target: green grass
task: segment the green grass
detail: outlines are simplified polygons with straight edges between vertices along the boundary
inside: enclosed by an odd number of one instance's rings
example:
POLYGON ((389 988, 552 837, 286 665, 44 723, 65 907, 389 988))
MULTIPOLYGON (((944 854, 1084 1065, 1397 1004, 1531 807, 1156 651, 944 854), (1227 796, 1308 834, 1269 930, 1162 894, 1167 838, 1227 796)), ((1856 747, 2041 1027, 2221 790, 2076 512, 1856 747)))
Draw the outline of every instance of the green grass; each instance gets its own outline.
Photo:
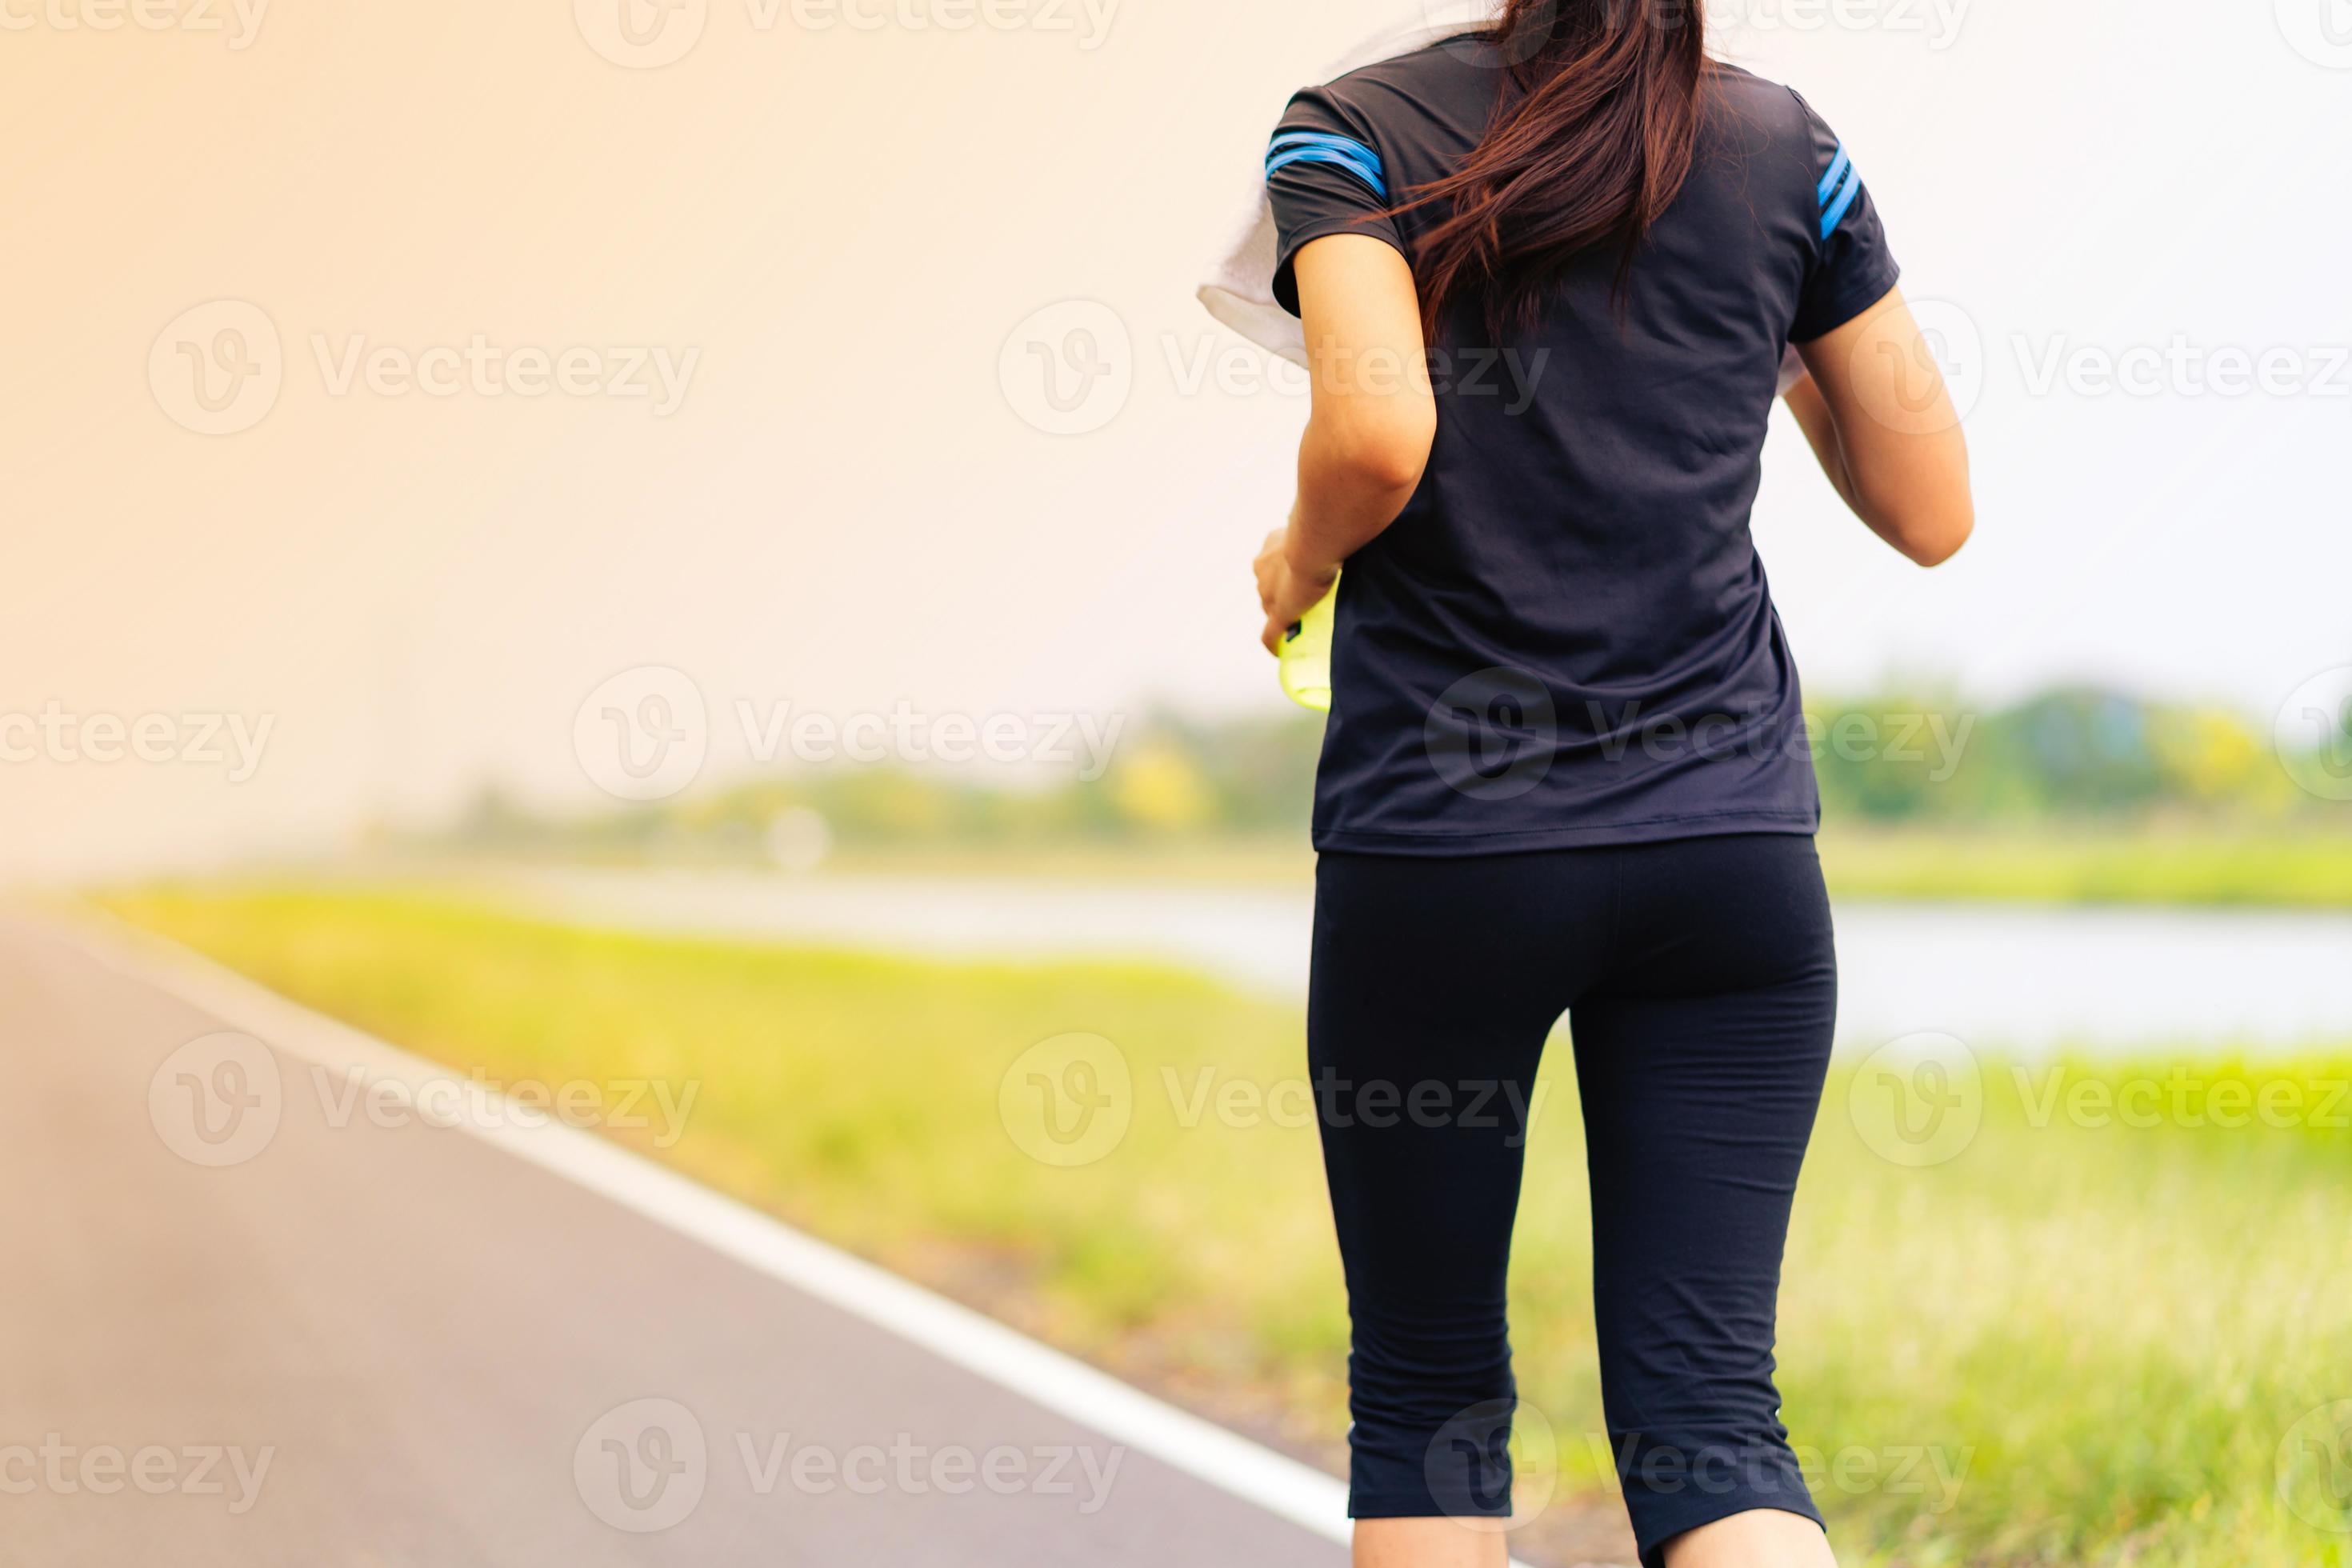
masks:
MULTIPOLYGON (((655 1151, 648 1131, 614 1131, 697 1176, 1112 1367, 1329 1455, 1343 1427, 1344 1315, 1312 1129, 1295 1115, 1186 1115, 1202 1086, 1295 1084, 1304 1066, 1298 1014, 1157 967, 944 963, 562 929, 415 893, 178 887, 116 896, 110 907, 322 1010, 494 1082, 698 1085, 683 1138, 655 1151), (1113 1041, 1131 1077, 1129 1131, 1102 1159, 1064 1169, 1025 1155, 999 1108, 1006 1073, 1034 1044, 1076 1031, 1113 1041)), ((2047 1105, 2048 1072, 1985 1064, 1982 1129, 1956 1158, 1922 1169, 1889 1163, 1864 1140, 1879 1081, 1842 1068, 1826 1100, 1788 1257, 1781 1338, 1786 1416, 1800 1447, 1843 1461, 1818 1488, 1848 1563, 1916 1565, 2058 1563, 2172 1568, 2352 1564, 2351 1536, 2314 1529, 2276 1502, 2276 1455, 2299 1416, 2352 1393, 2352 1135, 2328 1086, 2352 1077, 2347 1059, 2200 1068, 2199 1079, 2302 1097, 2285 1126, 2109 1125, 2047 1105)), ((1523 1395, 1559 1434, 1558 1474, 1567 1495, 1601 1490, 1581 1143, 1565 1051, 1554 1051, 1550 1099, 1536 1127, 1515 1259, 1514 1330, 1523 1395)), ((2123 1084, 2171 1068, 2067 1065, 2060 1085, 2123 1084)))
MULTIPOLYGON (((2200 824, 2137 827, 2089 824, 2077 827, 1874 826, 1849 819, 1831 821, 1820 836, 1824 868, 1833 893, 1846 898, 2086 904, 2239 906, 2352 909, 2352 832, 2233 828, 2200 824)), ((1023 843, 845 848, 833 861, 838 869, 1100 879, 1109 878, 1307 885, 1315 860, 1301 833, 1273 838, 1219 837, 1051 846, 1023 843)))
POLYGON ((1833 892, 1843 897, 2095 904, 2261 905, 2309 908, 2352 908, 2352 834, 2232 832, 2210 829, 2137 832, 2090 828, 2079 831, 1890 830, 1832 825, 1820 837, 1824 870, 1833 892))

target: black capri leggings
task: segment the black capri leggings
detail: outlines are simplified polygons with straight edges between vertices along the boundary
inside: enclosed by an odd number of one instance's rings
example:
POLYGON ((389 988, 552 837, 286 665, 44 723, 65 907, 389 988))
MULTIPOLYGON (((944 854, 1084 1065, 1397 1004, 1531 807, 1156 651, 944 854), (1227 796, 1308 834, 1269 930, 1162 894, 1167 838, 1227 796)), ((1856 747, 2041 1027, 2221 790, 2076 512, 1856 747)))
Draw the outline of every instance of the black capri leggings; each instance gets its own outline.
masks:
POLYGON ((1509 1514, 1507 1438, 1515 1398, 1506 1324, 1506 1279, 1532 1082, 1548 1034, 1569 1013, 1589 1149, 1596 1321, 1608 1434, 1646 1568, 1658 1568, 1664 1542, 1712 1521, 1759 1507, 1820 1518, 1788 1447, 1772 1374, 1778 1280, 1794 1189, 1818 1106, 1833 1027, 1836 980, 1830 911, 1812 841, 1801 836, 1754 835, 1471 858, 1410 858, 1325 853, 1318 869, 1308 1050, 1352 1321, 1350 1514, 1358 1519, 1509 1514))

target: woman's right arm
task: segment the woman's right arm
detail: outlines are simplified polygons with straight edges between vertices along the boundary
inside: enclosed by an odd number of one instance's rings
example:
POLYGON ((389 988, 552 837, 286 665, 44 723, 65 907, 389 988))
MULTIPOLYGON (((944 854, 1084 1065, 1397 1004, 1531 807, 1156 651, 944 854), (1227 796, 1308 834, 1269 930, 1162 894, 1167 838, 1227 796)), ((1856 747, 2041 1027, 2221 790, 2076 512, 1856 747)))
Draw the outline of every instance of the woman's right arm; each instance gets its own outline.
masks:
POLYGON ((1969 539, 1974 520, 1966 442, 1938 365, 1897 289, 1853 320, 1797 348, 1810 374, 1786 395, 1790 406, 1830 480, 1857 516, 1888 543, 1921 566, 1935 566, 1950 558, 1969 539))

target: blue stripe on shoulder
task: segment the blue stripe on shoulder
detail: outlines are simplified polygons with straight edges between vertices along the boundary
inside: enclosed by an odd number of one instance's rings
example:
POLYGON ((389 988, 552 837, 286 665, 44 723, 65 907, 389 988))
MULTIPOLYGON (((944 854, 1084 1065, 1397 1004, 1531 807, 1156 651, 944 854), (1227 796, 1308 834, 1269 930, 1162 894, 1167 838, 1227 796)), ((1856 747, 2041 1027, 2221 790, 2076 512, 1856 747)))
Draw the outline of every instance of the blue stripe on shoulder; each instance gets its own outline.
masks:
POLYGON ((1847 171, 1851 162, 1846 147, 1841 143, 1826 174, 1821 181, 1817 193, 1817 202, 1824 205, 1828 203, 1843 174, 1847 171))
POLYGON ((1386 185, 1376 167, 1342 150, 1318 144, 1295 146, 1269 156, 1265 172, 1269 179, 1281 168, 1296 163, 1328 163, 1343 169, 1358 178, 1384 202, 1388 196, 1386 185))
POLYGON ((1319 146, 1346 154, 1368 166, 1377 175, 1385 175, 1382 161, 1376 151, 1360 141, 1334 133, 1302 131, 1277 132, 1269 147, 1269 156, 1292 146, 1304 145, 1319 146))
POLYGON ((1832 234, 1862 192, 1863 184, 1857 171, 1850 169, 1843 188, 1831 206, 1822 215, 1821 238, 1825 241, 1832 234))

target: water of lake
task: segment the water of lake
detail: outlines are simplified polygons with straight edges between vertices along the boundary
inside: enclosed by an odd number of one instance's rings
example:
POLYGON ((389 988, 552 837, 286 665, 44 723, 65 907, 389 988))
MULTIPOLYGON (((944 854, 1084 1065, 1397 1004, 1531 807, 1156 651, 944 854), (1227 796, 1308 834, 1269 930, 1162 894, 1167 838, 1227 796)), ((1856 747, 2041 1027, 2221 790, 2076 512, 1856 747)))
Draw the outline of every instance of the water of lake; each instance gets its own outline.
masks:
MULTIPOLYGON (((1864 1049, 1916 1031, 1946 1031, 1975 1045, 2037 1053, 2069 1046, 2107 1049, 2233 1045, 2266 1054, 2352 1038, 2352 914, 1844 902, 1838 905, 1842 1047, 1864 1049)), ((503 900, 568 920, 642 931, 769 937, 934 955, 1139 957, 1178 963, 1257 991, 1302 997, 1308 963, 1311 898, 1304 889, 913 878, 536 869, 502 875, 490 885, 503 900)))

